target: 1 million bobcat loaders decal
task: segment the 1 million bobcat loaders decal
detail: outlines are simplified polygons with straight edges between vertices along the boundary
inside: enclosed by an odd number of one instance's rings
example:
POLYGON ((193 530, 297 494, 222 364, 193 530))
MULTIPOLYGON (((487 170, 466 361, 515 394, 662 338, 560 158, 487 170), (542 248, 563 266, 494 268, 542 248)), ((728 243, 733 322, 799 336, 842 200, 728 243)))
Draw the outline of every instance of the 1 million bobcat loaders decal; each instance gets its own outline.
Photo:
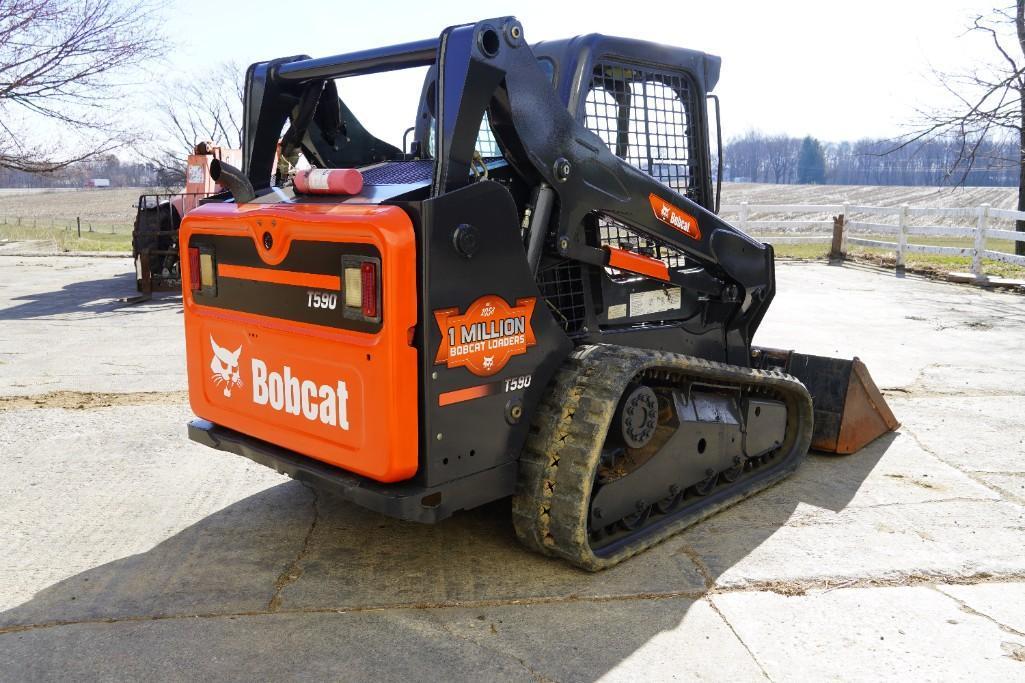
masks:
POLYGON ((442 334, 442 340, 435 362, 453 368, 463 366, 477 376, 491 376, 503 369, 511 357, 525 353, 529 347, 536 344, 531 322, 531 318, 536 302, 535 298, 518 299, 515 306, 510 306, 500 297, 490 295, 479 298, 470 305, 465 314, 459 315, 458 308, 440 310, 433 312, 442 334))

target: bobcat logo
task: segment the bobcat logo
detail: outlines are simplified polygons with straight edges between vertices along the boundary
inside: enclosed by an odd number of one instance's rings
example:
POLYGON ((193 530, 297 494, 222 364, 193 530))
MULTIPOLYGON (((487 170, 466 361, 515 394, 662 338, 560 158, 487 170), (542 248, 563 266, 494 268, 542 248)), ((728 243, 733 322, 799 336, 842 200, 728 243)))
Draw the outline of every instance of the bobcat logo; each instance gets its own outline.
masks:
POLYGON ((213 356, 210 366, 212 373, 211 378, 217 386, 224 384, 223 392, 225 397, 231 397, 232 387, 243 387, 238 370, 239 358, 242 349, 241 345, 233 352, 219 346, 211 335, 210 340, 213 352, 213 356))
POLYGON ((483 359, 483 367, 486 371, 492 369, 494 361, 494 356, 484 356, 483 359))
POLYGON ((661 209, 661 220, 668 220, 670 215, 670 210, 668 205, 663 205, 661 209))

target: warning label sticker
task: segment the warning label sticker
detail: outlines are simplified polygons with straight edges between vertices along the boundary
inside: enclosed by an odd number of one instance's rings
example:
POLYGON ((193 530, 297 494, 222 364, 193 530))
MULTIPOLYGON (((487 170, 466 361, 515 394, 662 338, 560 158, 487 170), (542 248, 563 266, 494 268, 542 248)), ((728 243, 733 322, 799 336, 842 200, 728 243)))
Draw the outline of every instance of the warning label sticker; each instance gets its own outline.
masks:
POLYGON ((608 307, 607 318, 611 320, 613 319, 622 318, 627 316, 627 304, 618 304, 616 305, 612 305, 608 307))
POLYGON ((661 290, 657 290, 645 292, 635 292, 630 295, 630 316, 639 316, 679 309, 681 305, 681 290, 678 286, 661 290))
POLYGON ((317 190, 328 191, 329 189, 330 169, 314 169, 309 172, 308 180, 309 188, 312 190, 317 190))

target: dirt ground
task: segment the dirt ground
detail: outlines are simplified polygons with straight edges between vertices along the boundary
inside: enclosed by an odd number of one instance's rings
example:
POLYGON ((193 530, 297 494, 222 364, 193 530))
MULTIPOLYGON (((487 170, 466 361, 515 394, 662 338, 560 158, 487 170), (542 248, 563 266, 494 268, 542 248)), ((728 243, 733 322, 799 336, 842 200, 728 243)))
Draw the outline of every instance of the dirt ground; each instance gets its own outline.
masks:
POLYGON ((611 570, 593 575, 529 553, 514 540, 508 502, 501 501, 430 527, 391 520, 310 489, 253 463, 188 442, 180 300, 171 295, 131 307, 118 300, 134 292, 130 259, 0 256, 0 680, 82 679, 267 680, 282 678, 571 681, 608 680, 1022 680, 1025 672, 1025 439, 1023 426, 1025 297, 852 266, 782 263, 777 267, 778 295, 756 340, 762 345, 864 359, 904 426, 851 457, 811 456, 795 476, 611 570))

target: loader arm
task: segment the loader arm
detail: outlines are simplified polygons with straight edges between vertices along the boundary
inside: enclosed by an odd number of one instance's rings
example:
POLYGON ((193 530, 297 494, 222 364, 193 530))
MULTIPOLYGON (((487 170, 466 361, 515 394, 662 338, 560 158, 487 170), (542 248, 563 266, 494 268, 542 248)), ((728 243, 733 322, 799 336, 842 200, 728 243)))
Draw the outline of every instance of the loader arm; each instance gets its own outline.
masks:
POLYGON ((663 279, 725 306, 715 314, 732 330, 738 331, 747 347, 774 294, 772 247, 756 242, 680 192, 675 191, 615 155, 603 140, 571 116, 523 36, 523 28, 514 18, 508 17, 449 28, 442 34, 437 65, 437 152, 432 193, 438 196, 472 183, 471 167, 479 124, 487 111, 491 127, 508 163, 524 177, 552 188, 558 197, 558 211, 552 222, 558 256, 597 266, 610 265, 614 252, 590 242, 587 237, 587 217, 602 213, 638 232, 686 254, 694 265, 668 270, 663 279), (661 221, 658 208, 670 211, 661 221))

